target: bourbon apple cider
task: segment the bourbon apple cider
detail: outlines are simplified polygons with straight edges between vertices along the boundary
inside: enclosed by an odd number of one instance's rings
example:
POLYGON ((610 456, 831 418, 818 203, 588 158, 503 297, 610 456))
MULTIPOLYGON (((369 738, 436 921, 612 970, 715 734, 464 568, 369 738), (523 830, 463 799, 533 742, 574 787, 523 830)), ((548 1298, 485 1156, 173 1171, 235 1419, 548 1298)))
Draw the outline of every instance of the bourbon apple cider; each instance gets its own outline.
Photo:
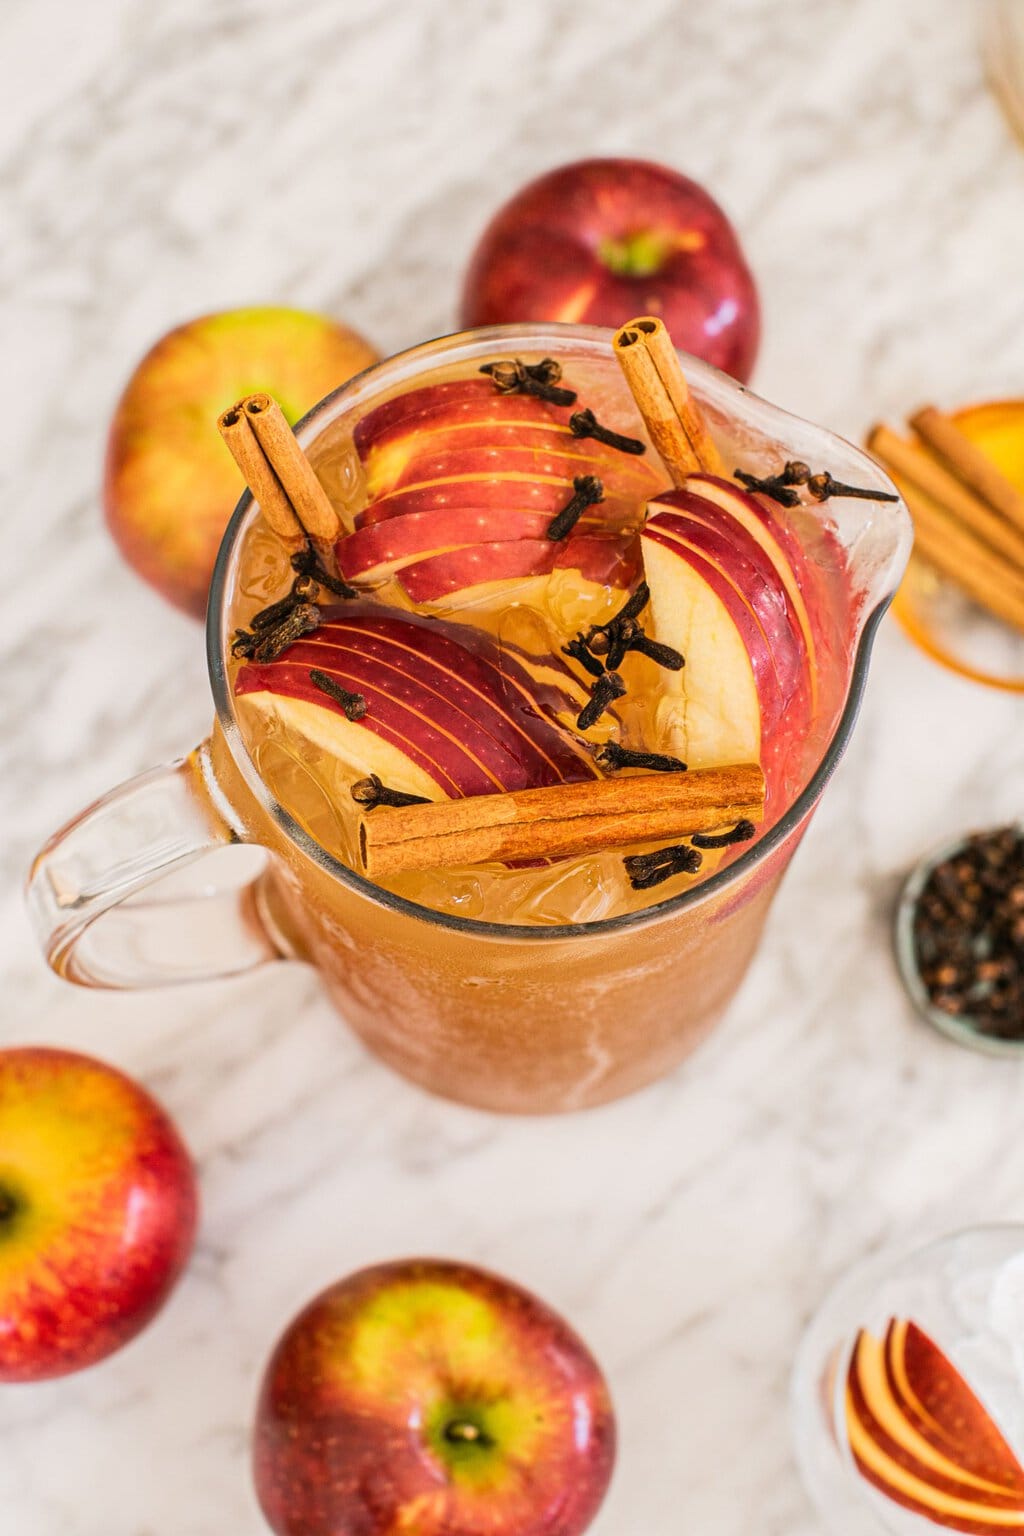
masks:
POLYGON ((298 435, 337 525, 327 538, 243 504, 222 554, 210 635, 223 646, 221 726, 212 751, 220 785, 235 805, 252 800, 253 836, 274 854, 259 893, 263 917, 285 946, 319 967, 347 1019, 375 1052, 430 1089, 486 1107, 536 1113, 612 1099, 665 1072, 708 1032, 743 977, 778 882, 852 722, 851 675, 857 639, 884 607, 885 556, 896 559, 879 503, 890 498, 877 471, 846 445, 773 411, 700 365, 699 434, 674 402, 672 432, 616 355, 607 332, 568 328, 499 328, 434 343, 372 370, 322 405, 298 435), (459 838, 495 805, 559 807, 592 795, 606 795, 602 838, 567 855, 528 828, 525 842, 482 842, 504 855, 458 860, 459 838), (834 448, 831 467, 868 483, 850 487, 792 454, 834 448), (858 576, 846 552, 856 537, 875 547, 871 571, 858 576))

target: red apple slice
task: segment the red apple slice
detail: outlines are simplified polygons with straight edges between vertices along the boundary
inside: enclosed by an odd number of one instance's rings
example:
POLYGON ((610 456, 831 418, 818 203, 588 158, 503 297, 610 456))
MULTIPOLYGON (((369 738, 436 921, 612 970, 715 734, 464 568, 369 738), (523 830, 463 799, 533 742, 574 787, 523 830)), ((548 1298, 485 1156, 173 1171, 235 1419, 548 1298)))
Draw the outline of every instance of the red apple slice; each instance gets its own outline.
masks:
POLYGON ((929 1381, 942 1384, 939 1396, 946 1397, 946 1389, 971 1415, 960 1422, 960 1438, 947 1440, 920 1432, 919 1423, 905 1414, 901 1399, 894 1393, 887 1363, 887 1349, 864 1330, 857 1337, 848 1372, 845 1412, 848 1441, 856 1464, 863 1477, 896 1503, 946 1527, 983 1536, 993 1532, 1024 1528, 1024 1495, 1020 1482, 1024 1474, 987 1414, 954 1367, 920 1331, 914 1331, 927 1345, 929 1381), (1003 1473, 1012 1471, 1013 1485, 978 1474, 968 1463, 976 1459, 972 1437, 980 1427, 986 1446, 994 1434, 1004 1452, 1003 1473))
POLYGON ((566 422, 575 407, 557 407, 534 396, 499 393, 489 378, 471 377, 422 386, 392 397, 367 413, 354 428, 353 439, 357 451, 362 457, 373 448, 431 420, 439 418, 454 422, 468 419, 481 420, 537 422, 566 422))
POLYGON ((687 487, 706 501, 712 502, 744 529, 748 535, 759 543, 778 574, 803 634, 808 654, 812 687, 817 687, 815 631, 803 592, 811 590, 806 554, 794 531, 757 498, 728 480, 708 475, 695 475, 688 478, 687 487))
POLYGON ((926 1334, 912 1321, 892 1320, 885 1337, 886 1376, 903 1412, 924 1437, 936 1444, 956 1447, 964 1468, 1024 1497, 1024 1470, 990 1416, 951 1362, 926 1334))
POLYGON ((376 473, 367 480, 372 497, 436 482, 462 478, 488 478, 499 476, 533 481, 539 478, 561 479, 570 495, 572 479, 585 473, 599 475, 611 495, 630 495, 647 499, 662 482, 646 468, 637 469, 638 460, 619 455, 623 463, 613 462, 595 452, 584 457, 570 452, 503 446, 476 445, 443 450, 433 455, 429 450, 413 455, 390 480, 376 473))
POLYGON ((641 538, 656 638, 679 650, 687 662, 682 672, 666 674, 661 685, 669 708, 674 695, 680 713, 687 761, 697 766, 761 759, 762 738, 767 738, 779 720, 783 704, 772 659, 763 631, 733 585, 703 556, 662 529, 660 516, 648 521, 641 538))
POLYGON ((375 772, 392 787, 437 798, 438 791, 450 797, 573 781, 597 775, 594 767, 556 717, 575 715, 585 694, 567 669, 558 669, 563 685, 551 682, 551 659, 545 658, 545 679, 532 676, 528 657, 519 658, 483 632, 393 610, 350 604, 328 612, 326 622, 271 663, 243 665, 234 686, 242 704, 278 718, 286 730, 297 731, 359 774, 375 772), (325 671, 348 691, 361 693, 367 702, 366 716, 355 722, 309 679, 313 668, 325 671))
POLYGON ((772 661, 784 705, 806 705, 808 690, 807 653, 799 627, 789 608, 782 583, 756 543, 739 527, 716 515, 718 510, 683 492, 675 492, 671 498, 663 496, 650 505, 659 530, 707 560, 732 587, 751 612, 760 627, 772 661))
POLYGON ((417 513, 366 526, 338 541, 336 548, 339 570, 345 580, 383 581, 404 566, 428 556, 451 552, 486 541, 493 543, 545 539, 551 520, 551 514, 468 509, 417 513))
MULTIPOLYGON (((438 481, 412 490, 398 492, 375 500, 355 518, 356 529, 396 518, 423 512, 440 512, 462 509, 493 512, 496 517, 511 512, 547 512, 549 520, 562 510, 573 493, 572 485, 564 480, 525 480, 518 477, 496 476, 491 478, 438 481)), ((588 510, 581 521, 589 521, 608 529, 637 529, 642 519, 643 500, 605 495, 605 499, 588 510)))
POLYGON ((482 544, 431 557, 403 567, 398 574, 399 583, 414 603, 428 603, 481 585, 550 573, 557 569, 578 569, 586 580, 623 590, 633 583, 639 569, 635 539, 597 534, 579 534, 561 542, 534 540, 482 544))

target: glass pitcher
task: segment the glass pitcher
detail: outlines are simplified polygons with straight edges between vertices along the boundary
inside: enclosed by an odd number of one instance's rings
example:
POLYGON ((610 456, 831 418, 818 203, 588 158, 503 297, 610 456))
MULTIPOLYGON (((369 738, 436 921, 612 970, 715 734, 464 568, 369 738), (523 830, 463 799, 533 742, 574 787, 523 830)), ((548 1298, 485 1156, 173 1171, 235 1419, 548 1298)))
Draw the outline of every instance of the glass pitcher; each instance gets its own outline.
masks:
MULTIPOLYGON (((256 770, 238 727, 227 673, 228 611, 243 533, 259 511, 244 494, 224 535, 210 593, 206 646, 216 715, 211 736, 184 760, 152 770, 111 792, 57 833, 36 858, 27 896, 44 953, 57 974, 82 985, 130 989, 230 976, 270 962, 303 961, 316 967, 340 1013, 371 1050, 402 1074, 433 1092, 491 1110, 533 1113, 571 1110, 615 1099, 667 1073, 709 1033, 740 984, 757 946, 773 895, 854 727, 877 625, 894 594, 910 550, 910 521, 903 504, 834 499, 817 510, 844 552, 848 582, 831 620, 839 641, 818 661, 832 708, 791 805, 754 844, 695 887, 626 916, 548 927, 527 927, 438 914, 370 883, 320 847, 274 798, 256 770), (263 867, 249 885, 225 892, 186 867, 224 844, 254 844, 266 851, 263 867)), ((611 356, 611 332, 586 327, 518 325, 469 332, 427 343, 371 368, 323 400, 296 429, 299 440, 315 466, 319 448, 388 392, 443 367, 524 352, 602 362, 611 356)), ((730 462, 774 472, 785 459, 801 459, 842 481, 892 492, 892 485, 871 459, 836 436, 776 409, 710 367, 685 357, 687 378, 730 462)))

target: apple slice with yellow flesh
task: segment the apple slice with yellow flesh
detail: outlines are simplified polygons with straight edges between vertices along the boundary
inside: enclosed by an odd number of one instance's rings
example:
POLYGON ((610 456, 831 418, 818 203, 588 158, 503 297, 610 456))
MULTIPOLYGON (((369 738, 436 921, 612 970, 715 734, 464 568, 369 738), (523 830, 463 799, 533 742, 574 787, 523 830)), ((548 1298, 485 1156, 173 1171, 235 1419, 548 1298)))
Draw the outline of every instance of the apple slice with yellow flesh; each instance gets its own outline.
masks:
POLYGON ((1024 1496, 1024 1470, 982 1404, 932 1340, 912 1321, 892 1320, 885 1337, 886 1378, 906 1417, 928 1438, 957 1446, 963 1466, 983 1478, 989 1479, 1024 1496))
POLYGON ((985 1409, 947 1357, 914 1324, 893 1323, 884 1343, 862 1329, 857 1338, 848 1368, 845 1402, 846 1433, 854 1462, 863 1477, 894 1502, 948 1528, 981 1536, 1024 1528, 1024 1471, 985 1409), (889 1356, 894 1327, 899 1330, 894 1357, 920 1410, 908 1417, 903 1400, 893 1389, 889 1356), (908 1331, 913 1330, 911 1347, 924 1396, 943 1414, 935 1418, 908 1383, 905 1348, 908 1331))
POLYGON ((489 379, 476 376, 420 386, 393 396, 375 407, 359 420, 353 432, 353 440, 357 451, 363 459, 373 450, 404 436, 410 428, 439 420, 453 424, 465 421, 556 423, 567 422, 571 409, 557 407, 534 396, 515 393, 500 394, 489 379))
POLYGON ((640 460, 620 454, 615 462, 594 452, 579 454, 560 442, 548 449, 506 444, 494 444, 485 439, 474 445, 468 442, 432 452, 428 443, 421 445, 397 470, 389 463, 387 477, 367 474, 372 496, 459 479, 505 478, 510 482, 510 495, 514 495, 515 480, 553 479, 564 484, 567 498, 571 494, 573 478, 586 474, 595 474, 611 494, 634 496, 638 501, 654 494, 662 481, 646 468, 636 468, 640 460))
POLYGON ((641 535, 644 568, 651 595, 650 608, 655 638, 681 652, 687 663, 680 672, 668 673, 660 680, 666 707, 678 711, 685 740, 686 761, 699 768, 725 762, 761 760, 762 737, 777 719, 780 706, 776 676, 763 632, 730 583, 704 557, 671 536, 660 515, 650 518, 641 535))
POLYGON ((413 602, 427 604, 492 583, 504 583, 522 578, 545 575, 561 569, 578 570, 584 581, 600 586, 625 590, 635 579, 639 572, 636 539, 599 534, 576 534, 563 541, 527 539, 511 542, 483 543, 434 555, 402 567, 397 574, 399 584, 413 602))
POLYGON ((741 526, 727 517, 714 505, 683 489, 662 494, 650 506, 650 515, 657 515, 659 528, 714 567, 717 573, 726 579, 750 611, 766 640, 784 706, 789 709, 806 701, 808 672, 807 653, 802 633, 789 604, 778 573, 758 543, 741 526))
POLYGON ((376 773, 392 788, 437 799, 529 788, 598 776, 595 768, 558 717, 573 718, 587 695, 569 671, 545 657, 543 670, 483 632, 396 610, 350 603, 328 611, 322 626, 269 662, 243 664, 234 683, 240 709, 257 712, 310 741, 358 775, 376 773), (343 706, 317 687, 309 674, 320 670, 347 692, 361 695, 367 706, 362 719, 348 719, 343 706))
POLYGON ((404 566, 431 555, 450 552, 487 541, 495 543, 544 540, 551 518, 545 513, 506 512, 496 515, 486 510, 460 508, 449 511, 415 513, 366 526, 339 540, 337 544, 338 571, 346 581, 381 582, 404 566))
POLYGON ((760 500, 732 482, 715 476, 701 474, 688 477, 686 488, 717 507, 759 544, 776 571, 803 635, 808 657, 812 697, 816 696, 817 687, 815 631, 804 595, 804 588, 809 588, 806 555, 796 534, 760 500))
POLYGON ((556 407, 535 397, 498 394, 490 380, 473 378, 440 385, 427 385, 385 402, 359 421, 352 439, 361 458, 371 501, 404 488, 463 478, 502 476, 570 480, 579 473, 595 473, 603 480, 607 496, 628 494, 638 499, 655 493, 663 474, 652 455, 632 456, 595 440, 574 437, 568 426, 574 407, 556 407))
MULTIPOLYGON (((390 520, 412 515, 470 510, 490 513, 496 524, 506 515, 525 513, 546 513, 549 522, 562 510, 574 492, 572 484, 562 480, 529 480, 518 477, 497 476, 441 481, 383 496, 372 502, 354 518, 354 525, 357 530, 390 520)), ((614 530, 637 529, 642 521, 643 501, 633 497, 614 497, 606 494, 603 500, 586 510, 577 526, 589 525, 614 530)))

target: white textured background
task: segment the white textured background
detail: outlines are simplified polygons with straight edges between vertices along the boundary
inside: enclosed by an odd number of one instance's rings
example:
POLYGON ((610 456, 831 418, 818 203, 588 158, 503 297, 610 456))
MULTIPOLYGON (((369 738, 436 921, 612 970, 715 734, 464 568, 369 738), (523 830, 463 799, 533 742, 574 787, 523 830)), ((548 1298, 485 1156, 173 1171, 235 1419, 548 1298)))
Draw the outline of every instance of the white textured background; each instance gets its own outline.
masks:
POLYGON ((762 288, 767 328, 756 388, 855 437, 875 415, 1024 389, 1024 157, 984 87, 974 34, 980 7, 960 0, 352 0, 3 0, 0 196, 0 503, 4 524, 0 691, 2 1039, 72 1044, 115 1061, 153 1086, 177 1117, 200 1163, 206 1216, 194 1265, 157 1325, 109 1364, 58 1385, 0 1389, 0 1533, 15 1536, 256 1536, 262 1528, 248 1485, 246 1433, 260 1365, 290 1312, 323 1284, 363 1262, 426 1250, 483 1262, 514 1275, 568 1313, 609 1369, 623 1430, 619 1471, 594 1535, 808 1536, 816 1527, 792 1468, 786 1401, 788 1367, 803 1323, 835 1273, 888 1238, 1024 1211, 1024 1066, 978 1059, 934 1038, 910 1018, 889 959, 889 913, 900 873, 931 842, 1022 809, 1022 705, 953 681, 912 652, 891 626, 881 643, 860 732, 784 887, 763 952, 725 1026, 681 1073, 635 1100, 574 1120, 509 1124, 427 1099, 364 1056, 299 968, 164 995, 88 995, 52 980, 30 942, 19 889, 31 853, 52 828, 105 787, 199 739, 210 715, 199 628, 162 605, 120 564, 100 524, 97 490, 107 416, 127 373, 157 333, 196 313, 246 302, 281 301, 338 313, 388 351, 452 328, 460 270, 488 212, 526 178, 562 160, 608 151, 664 159, 707 183, 736 220, 762 288))

